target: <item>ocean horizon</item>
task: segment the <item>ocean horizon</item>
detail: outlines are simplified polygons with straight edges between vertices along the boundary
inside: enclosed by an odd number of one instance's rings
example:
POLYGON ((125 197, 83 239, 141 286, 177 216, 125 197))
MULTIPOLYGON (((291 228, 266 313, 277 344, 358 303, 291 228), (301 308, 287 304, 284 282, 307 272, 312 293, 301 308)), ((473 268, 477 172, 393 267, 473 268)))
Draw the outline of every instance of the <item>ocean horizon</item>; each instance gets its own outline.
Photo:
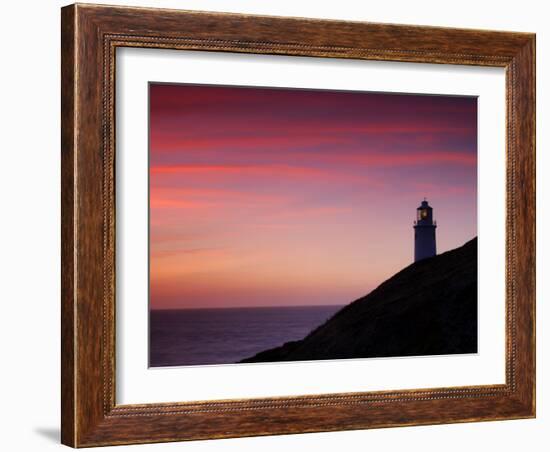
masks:
POLYGON ((318 305, 316 306, 285 306, 184 308, 174 309, 149 309, 149 367, 156 367, 225 364, 234 364, 259 352, 282 345, 287 342, 301 339, 325 321, 345 305, 318 305))

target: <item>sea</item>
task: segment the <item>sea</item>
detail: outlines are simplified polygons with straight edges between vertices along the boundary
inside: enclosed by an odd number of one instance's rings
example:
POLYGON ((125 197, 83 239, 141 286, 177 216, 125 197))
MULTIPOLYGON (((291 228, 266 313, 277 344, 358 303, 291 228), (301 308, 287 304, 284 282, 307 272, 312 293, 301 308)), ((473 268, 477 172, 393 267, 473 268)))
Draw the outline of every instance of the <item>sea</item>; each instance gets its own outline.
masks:
POLYGON ((150 310, 149 367, 225 364, 232 364, 265 350, 279 346, 286 342, 301 339, 339 310, 343 306, 293 306, 289 307, 260 307, 170 310, 150 310))

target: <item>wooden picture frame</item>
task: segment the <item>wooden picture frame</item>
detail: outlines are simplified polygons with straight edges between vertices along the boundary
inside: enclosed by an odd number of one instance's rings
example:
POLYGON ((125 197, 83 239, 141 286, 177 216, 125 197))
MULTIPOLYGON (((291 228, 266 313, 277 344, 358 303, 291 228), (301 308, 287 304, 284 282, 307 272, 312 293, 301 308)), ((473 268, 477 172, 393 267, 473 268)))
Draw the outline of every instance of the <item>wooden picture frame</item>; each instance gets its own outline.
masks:
POLYGON ((62 443, 77 447, 359 429, 396 426, 527 418, 535 417, 535 38, 534 34, 288 18, 75 4, 62 8, 62 435, 62 443), (460 387, 199 402, 180 402, 140 405, 116 405, 115 400, 115 123, 115 51, 119 46, 285 55, 501 67, 506 69, 506 384, 499 385, 460 387))

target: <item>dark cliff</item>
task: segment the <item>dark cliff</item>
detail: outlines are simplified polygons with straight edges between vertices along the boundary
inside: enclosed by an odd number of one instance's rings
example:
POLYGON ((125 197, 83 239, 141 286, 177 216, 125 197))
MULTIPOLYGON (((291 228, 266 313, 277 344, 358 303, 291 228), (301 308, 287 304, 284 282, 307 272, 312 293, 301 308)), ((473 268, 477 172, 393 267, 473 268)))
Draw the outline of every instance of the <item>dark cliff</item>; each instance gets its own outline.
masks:
POLYGON ((477 352, 477 237, 461 247, 410 265, 383 283, 367 295, 347 305, 302 340, 286 343, 279 347, 261 352, 240 362, 267 362, 307 360, 452 354, 477 352))

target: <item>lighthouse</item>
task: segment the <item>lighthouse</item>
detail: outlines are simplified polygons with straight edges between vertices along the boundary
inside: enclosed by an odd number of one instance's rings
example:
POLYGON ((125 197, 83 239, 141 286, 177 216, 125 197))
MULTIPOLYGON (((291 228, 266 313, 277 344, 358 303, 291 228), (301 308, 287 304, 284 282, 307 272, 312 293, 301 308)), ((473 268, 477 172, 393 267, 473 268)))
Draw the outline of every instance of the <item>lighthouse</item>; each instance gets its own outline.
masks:
POLYGON ((433 221, 433 210, 425 198, 417 209, 417 218, 414 224, 414 229, 415 245, 414 258, 415 262, 436 255, 436 222, 433 221))

